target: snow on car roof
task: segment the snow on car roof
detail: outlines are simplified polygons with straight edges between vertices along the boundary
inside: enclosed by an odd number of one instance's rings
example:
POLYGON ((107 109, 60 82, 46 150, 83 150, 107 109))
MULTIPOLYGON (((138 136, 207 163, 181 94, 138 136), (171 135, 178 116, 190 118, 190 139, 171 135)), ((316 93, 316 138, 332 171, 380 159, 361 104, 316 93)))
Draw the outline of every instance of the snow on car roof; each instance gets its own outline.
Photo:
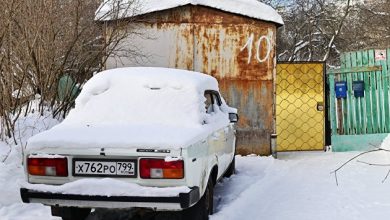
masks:
POLYGON ((218 83, 215 78, 205 74, 184 70, 148 67, 132 67, 128 68, 122 68, 104 71, 96 75, 86 83, 80 95, 76 100, 76 105, 75 109, 71 111, 64 123, 80 122, 91 124, 111 123, 122 124, 127 122, 144 124, 149 123, 176 124, 184 124, 188 125, 201 123, 202 105, 204 102, 204 90, 214 90, 218 91, 218 83))
MULTIPOLYGON (((132 1, 129 1, 134 5, 133 9, 128 9, 120 13, 116 18, 121 18, 132 17, 153 12, 165 10, 186 5, 199 5, 213 8, 232 13, 234 13, 261 20, 268 21, 283 25, 284 23, 282 18, 275 9, 268 5, 255 0, 143 0, 136 4, 132 1)), ((113 5, 118 6, 118 3, 127 9, 126 4, 130 3, 126 0, 105 0, 96 13, 96 20, 115 20, 110 16, 110 13, 113 9, 113 5)))
POLYGON ((119 68, 102 71, 89 80, 83 88, 83 91, 76 101, 80 105, 84 102, 83 99, 88 98, 91 93, 97 93, 101 90, 107 90, 112 83, 118 83, 120 86, 124 81, 128 85, 136 85, 151 89, 159 89, 171 87, 179 90, 190 87, 200 91, 209 90, 214 90, 218 91, 218 83, 216 79, 209 75, 197 72, 187 70, 156 67, 126 67, 122 68, 119 68))
POLYGON ((144 146, 161 148, 169 146, 175 148, 187 146, 207 136, 209 132, 229 124, 228 113, 237 110, 229 108, 223 100, 222 106, 212 115, 206 113, 204 91, 209 90, 218 91, 218 83, 216 79, 208 75, 190 71, 164 68, 144 67, 131 67, 104 71, 95 75, 84 86, 76 101, 75 106, 62 123, 49 130, 29 139, 28 148, 33 149, 64 147, 69 148, 105 146, 121 148, 127 148, 131 146, 144 146))

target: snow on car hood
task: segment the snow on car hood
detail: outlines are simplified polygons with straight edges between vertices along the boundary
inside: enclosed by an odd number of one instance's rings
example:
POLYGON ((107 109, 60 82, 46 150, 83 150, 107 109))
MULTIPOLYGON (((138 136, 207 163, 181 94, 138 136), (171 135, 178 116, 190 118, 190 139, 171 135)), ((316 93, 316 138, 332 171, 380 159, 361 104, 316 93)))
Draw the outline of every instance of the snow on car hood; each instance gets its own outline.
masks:
POLYGON ((44 148, 57 148, 61 147, 70 148, 134 148, 138 147, 169 148, 184 148, 205 138, 213 132, 229 124, 228 113, 238 111, 227 106, 223 99, 221 107, 211 114, 206 114, 204 91, 209 90, 218 91, 218 83, 216 79, 207 75, 190 71, 164 68, 132 67, 134 68, 122 68, 100 72, 87 82, 77 99, 75 107, 62 123, 47 131, 30 138, 27 145, 27 150, 36 150, 44 148))

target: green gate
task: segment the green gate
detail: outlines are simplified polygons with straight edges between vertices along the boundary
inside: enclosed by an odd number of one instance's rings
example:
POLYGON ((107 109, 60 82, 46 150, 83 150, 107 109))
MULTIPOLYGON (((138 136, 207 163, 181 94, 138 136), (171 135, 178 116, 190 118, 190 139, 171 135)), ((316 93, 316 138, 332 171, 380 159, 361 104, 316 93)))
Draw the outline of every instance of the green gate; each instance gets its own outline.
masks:
POLYGON ((380 145, 380 144, 390 131, 390 104, 389 100, 390 82, 390 58, 390 49, 385 50, 370 50, 351 52, 341 54, 341 69, 331 69, 328 76, 329 90, 329 108, 332 133, 332 145, 333 151, 367 150, 371 147, 380 145), (336 89, 341 91, 346 87, 346 94, 339 93, 336 98, 336 89), (359 84, 362 90, 358 89, 359 84))

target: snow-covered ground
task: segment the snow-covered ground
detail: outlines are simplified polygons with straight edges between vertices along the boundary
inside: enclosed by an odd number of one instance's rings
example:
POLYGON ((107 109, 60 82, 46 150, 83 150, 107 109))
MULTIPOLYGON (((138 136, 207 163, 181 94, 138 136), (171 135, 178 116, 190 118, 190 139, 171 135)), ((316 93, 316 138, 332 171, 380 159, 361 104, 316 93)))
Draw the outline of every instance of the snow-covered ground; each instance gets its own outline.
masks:
MULTIPOLYGON (((289 153, 280 155, 279 159, 256 157, 239 157, 237 161, 238 169, 238 174, 218 186, 216 190, 217 197, 220 201, 217 206, 217 212, 211 220, 244 219, 301 219, 317 219, 388 219, 390 214, 390 198, 387 194, 390 188, 390 180, 381 183, 390 167, 379 167, 369 166, 355 161, 349 164, 338 173, 339 186, 336 185, 334 175, 330 173, 346 161, 356 155, 356 152, 344 153, 330 153, 316 152, 314 153, 289 153)), ((389 164, 390 153, 381 152, 359 158, 366 162, 385 163, 389 164)))
MULTIPOLYGON (((330 173, 360 152, 337 153, 327 152, 303 152, 278 154, 278 158, 253 156, 244 157, 236 156, 237 174, 228 179, 225 179, 215 187, 215 213, 210 220, 232 220, 255 219, 298 220, 345 219, 351 220, 386 219, 390 216, 390 178, 383 182, 390 168, 390 152, 382 151, 364 155, 348 164, 337 173, 338 179, 338 186, 336 186, 335 175, 330 173), (383 164, 388 166, 371 166, 364 163, 383 164)), ((60 219, 51 216, 49 208, 39 204, 23 204, 19 194, 19 187, 25 183, 22 162, 22 147, 26 147, 26 139, 55 125, 59 122, 51 118, 50 112, 45 112, 43 117, 31 108, 32 113, 19 119, 16 128, 16 135, 19 145, 12 144, 12 140, 8 140, 9 144, 0 141, 0 220, 56 220, 60 219)), ((88 220, 110 220, 106 216, 116 216, 112 213, 100 210, 89 216, 88 220)), ((390 137, 385 140, 382 148, 390 149, 390 137)), ((117 219, 126 219, 133 214, 129 212, 121 215, 126 217, 117 219)))
MULTIPOLYGON (((364 219, 387 219, 390 214, 390 198, 388 194, 390 187, 390 179, 382 183, 389 167, 368 166, 355 160, 349 164, 338 173, 339 186, 336 185, 334 176, 331 172, 358 153, 354 152, 346 153, 303 152, 279 154, 279 158, 251 156, 245 157, 237 156, 237 174, 217 185, 215 192, 216 212, 211 218, 212 220, 243 219, 364 219)), ((19 195, 19 185, 24 181, 18 147, 15 147, 5 163, 0 163, 0 220, 18 220, 31 219, 38 220, 59 219, 50 216, 50 209, 38 204, 22 204, 19 195)), ((390 153, 379 152, 361 157, 359 161, 390 164, 390 153)), ((89 217, 90 220, 100 219, 97 215, 89 217)), ((0 148, 7 148, 5 144, 0 144, 0 148)), ((0 153, 8 150, 0 149, 0 153)))
POLYGON ((30 102, 28 109, 24 108, 23 107, 22 112, 27 111, 30 113, 25 116, 21 116, 17 121, 15 125, 15 139, 19 142, 16 146, 13 139, 8 140, 9 144, 0 141, 0 220, 29 220, 33 219, 40 220, 47 220, 52 219, 49 208, 39 204, 22 204, 20 196, 19 189, 24 180, 24 176, 22 162, 22 147, 26 146, 27 139, 32 136, 48 129, 59 123, 59 121, 53 118, 51 112, 47 110, 41 115, 38 111, 40 101, 37 96, 37 99, 30 102))

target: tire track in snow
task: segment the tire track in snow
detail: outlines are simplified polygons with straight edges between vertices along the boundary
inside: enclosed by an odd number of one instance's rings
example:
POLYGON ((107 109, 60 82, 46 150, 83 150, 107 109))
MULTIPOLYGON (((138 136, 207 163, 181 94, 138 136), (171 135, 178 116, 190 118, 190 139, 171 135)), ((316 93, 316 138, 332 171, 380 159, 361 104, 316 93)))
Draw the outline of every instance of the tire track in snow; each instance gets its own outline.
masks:
POLYGON ((248 192, 252 191, 252 188, 260 187, 264 187, 263 179, 267 179, 268 183, 273 177, 276 181, 281 178, 286 171, 279 170, 278 176, 275 176, 274 163, 285 163, 282 161, 278 161, 271 157, 246 157, 236 156, 236 164, 237 174, 233 175, 232 177, 223 179, 223 182, 217 184, 215 190, 214 194, 215 210, 215 216, 218 216, 218 213, 227 208, 235 204, 235 201, 239 201, 247 196, 248 192))

